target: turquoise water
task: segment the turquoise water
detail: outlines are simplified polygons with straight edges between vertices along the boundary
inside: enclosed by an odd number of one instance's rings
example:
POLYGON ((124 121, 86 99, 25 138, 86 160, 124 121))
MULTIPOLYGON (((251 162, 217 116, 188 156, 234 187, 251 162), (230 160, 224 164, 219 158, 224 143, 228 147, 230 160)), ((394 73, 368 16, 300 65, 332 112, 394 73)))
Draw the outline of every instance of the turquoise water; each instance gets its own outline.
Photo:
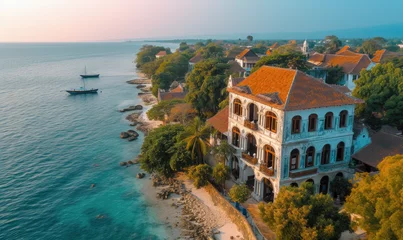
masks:
MULTIPOLYGON (((141 181, 133 176, 139 171, 138 167, 123 168, 119 166, 119 162, 135 158, 139 153, 143 136, 130 143, 119 138, 119 132, 131 129, 124 119, 126 115, 116 111, 128 105, 140 103, 135 86, 124 83, 135 77, 135 67, 132 61, 142 43, 78 43, 76 44, 0 44, 0 239, 10 240, 19 239, 163 239, 165 228, 157 219, 155 210, 148 206, 141 193, 141 181), (86 80, 87 87, 99 88, 102 92, 96 95, 70 96, 60 90, 81 87, 79 75, 86 65, 89 72, 101 73, 101 78, 86 80), (96 184, 95 188, 90 188, 91 184, 96 184), (96 217, 103 214, 101 219, 96 217)), ((164 45, 173 48, 177 45, 164 45)))

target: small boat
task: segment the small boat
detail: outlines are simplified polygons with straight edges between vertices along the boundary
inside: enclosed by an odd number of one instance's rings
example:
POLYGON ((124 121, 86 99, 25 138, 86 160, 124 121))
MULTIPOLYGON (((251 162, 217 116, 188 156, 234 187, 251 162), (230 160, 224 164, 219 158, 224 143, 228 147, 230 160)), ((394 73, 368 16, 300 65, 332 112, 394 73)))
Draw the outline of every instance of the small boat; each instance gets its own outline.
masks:
POLYGON ((98 89, 90 89, 81 88, 77 89, 67 90, 65 91, 72 95, 85 94, 96 94, 98 91, 98 89))
POLYGON ((90 88, 92 89, 86 89, 85 86, 85 80, 81 80, 83 81, 83 87, 81 87, 77 89, 66 90, 66 92, 72 95, 85 94, 96 94, 98 91, 98 89, 90 88))
POLYGON ((99 74, 87 74, 86 65, 85 68, 85 73, 80 75, 82 78, 97 78, 101 75, 99 74))

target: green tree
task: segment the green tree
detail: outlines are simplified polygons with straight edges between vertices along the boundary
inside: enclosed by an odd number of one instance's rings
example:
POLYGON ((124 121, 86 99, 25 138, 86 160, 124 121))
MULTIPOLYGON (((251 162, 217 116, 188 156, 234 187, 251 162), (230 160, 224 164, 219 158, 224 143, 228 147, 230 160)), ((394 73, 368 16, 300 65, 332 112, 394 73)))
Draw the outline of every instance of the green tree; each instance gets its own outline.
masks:
POLYGON ((343 177, 339 176, 341 177, 337 177, 332 181, 330 183, 330 189, 332 193, 336 196, 339 196, 341 201, 345 201, 345 198, 350 195, 352 187, 352 183, 347 179, 343 177))
POLYGON ((198 188, 202 187, 208 184, 208 181, 211 177, 212 171, 212 169, 209 165, 205 164, 198 164, 200 165, 193 166, 188 169, 188 175, 191 180, 192 178, 195 187, 198 188))
POLYGON ((369 71, 361 71, 359 79, 355 81, 356 87, 353 91, 353 96, 363 99, 366 102, 356 108, 356 116, 365 118, 368 123, 373 127, 377 127, 371 124, 379 122, 386 124, 390 124, 396 126, 398 129, 403 130, 403 126, 400 120, 402 117, 401 108, 401 97, 403 94, 403 69, 395 67, 393 63, 388 63, 386 64, 378 64, 369 71))
POLYGON ((163 58, 158 58, 160 59, 156 59, 150 62, 147 62, 141 65, 140 69, 142 73, 143 73, 149 78, 151 78, 155 73, 159 67, 162 63, 163 62, 163 58))
POLYGON ((337 36, 331 35, 330 36, 326 36, 324 42, 325 42, 324 46, 326 49, 326 53, 335 53, 339 50, 342 45, 342 43, 337 36))
POLYGON ((210 44, 209 42, 206 46, 199 49, 198 52, 200 52, 203 59, 220 58, 222 58, 224 55, 224 48, 221 46, 215 43, 211 42, 210 44))
POLYGON ((303 183, 300 188, 292 187, 282 187, 279 192, 274 203, 263 204, 259 204, 259 209, 263 220, 276 234, 277 239, 298 240, 302 239, 317 240, 321 239, 338 240, 342 232, 350 229, 350 218, 345 214, 339 213, 338 209, 333 204, 333 199, 327 194, 313 194, 313 185, 310 183, 303 183))
POLYGON ((342 67, 338 66, 333 66, 335 67, 327 68, 326 70, 327 72, 326 83, 331 84, 339 84, 342 79, 344 76, 344 72, 342 67))
POLYGON ((191 72, 186 76, 186 84, 188 89, 188 93, 186 97, 186 101, 191 104, 198 112, 201 117, 212 117, 219 109, 217 105, 227 97, 227 93, 221 91, 227 87, 226 78, 227 80, 226 70, 229 69, 229 65, 224 63, 217 59, 207 59, 207 60, 197 63, 191 72))
POLYGON ((267 49, 268 49, 267 45, 266 45, 262 42, 260 42, 258 43, 252 47, 252 51, 258 54, 266 54, 267 49))
POLYGON ((245 184, 241 184, 241 185, 236 184, 232 186, 229 192, 229 196, 233 202, 243 203, 249 199, 251 193, 247 186, 245 184))
POLYGON ((171 149, 176 144, 178 135, 184 132, 184 127, 180 125, 167 125, 155 129, 149 132, 149 134, 145 137, 144 142, 141 148, 141 153, 139 161, 141 168, 150 173, 157 173, 164 176, 169 177, 174 173, 174 169, 171 166, 171 160, 173 153, 171 149))
POLYGON ((318 45, 319 46, 315 46, 313 49, 313 51, 317 52, 318 53, 325 53, 326 49, 324 46, 318 45))
POLYGON ((158 52, 163 51, 167 51, 167 53, 171 53, 170 49, 159 46, 145 45, 144 44, 138 53, 137 52, 136 62, 136 66, 137 68, 141 68, 142 65, 148 62, 151 62, 155 60, 156 58, 155 56, 158 52))
POLYGON ((382 49, 382 47, 379 43, 379 42, 373 39, 371 39, 364 42, 363 42, 361 50, 362 50, 362 52, 371 56, 378 50, 382 49))
POLYGON ((248 34, 247 39, 250 43, 251 42, 253 41, 253 36, 249 35, 248 34))
POLYGON ((177 140, 177 142, 174 146, 170 148, 168 152, 172 155, 169 162, 170 166, 173 171, 180 171, 193 164, 193 162, 191 158, 191 154, 190 152, 186 150, 186 142, 182 141, 179 140, 177 135, 178 142, 177 140))
POLYGON ((200 164, 205 163, 203 158, 207 153, 208 146, 207 139, 209 136, 209 130, 207 126, 201 121, 199 117, 196 117, 185 129, 185 133, 183 136, 184 141, 187 142, 186 149, 191 152, 191 157, 194 162, 200 164))
POLYGON ((152 107, 147 113, 148 118, 152 120, 158 120, 163 121, 165 120, 165 116, 169 116, 170 113, 173 107, 178 104, 183 103, 184 103, 184 100, 176 99, 172 100, 162 101, 152 107))
POLYGON ((357 173, 355 179, 355 183, 350 196, 346 199, 345 208, 349 213, 357 214, 361 217, 357 219, 357 224, 368 233, 368 239, 381 240, 385 239, 396 240, 402 240, 403 238, 403 160, 403 155, 387 156, 378 166, 379 174, 357 173))
POLYGON ((225 164, 229 161, 229 157, 233 157, 231 156, 236 153, 236 151, 234 147, 225 140, 220 141, 220 145, 214 146, 212 150, 214 155, 220 162, 225 164))
POLYGON ((385 49, 392 52, 399 52, 400 48, 399 46, 395 45, 388 45, 390 46, 386 46, 385 49))
POLYGON ((195 46, 195 50, 197 50, 205 46, 203 42, 199 42, 195 43, 194 48, 195 46))
POLYGON ((260 59, 253 68, 251 72, 254 72, 264 65, 281 67, 282 68, 291 68, 289 67, 303 71, 305 71, 309 70, 307 63, 304 56, 300 53, 291 53, 289 54, 271 54, 271 55, 260 58, 260 59))
POLYGON ((284 45, 283 45, 273 50, 273 54, 284 55, 291 54, 296 55, 301 53, 299 49, 298 48, 296 43, 289 43, 284 45))
POLYGON ((212 176, 217 184, 221 185, 224 190, 225 188, 225 182, 230 176, 230 168, 222 163, 218 163, 213 169, 213 173, 212 176))
POLYGON ((187 43, 185 42, 181 42, 179 46, 179 50, 181 51, 185 51, 185 50, 189 49, 189 47, 187 43))

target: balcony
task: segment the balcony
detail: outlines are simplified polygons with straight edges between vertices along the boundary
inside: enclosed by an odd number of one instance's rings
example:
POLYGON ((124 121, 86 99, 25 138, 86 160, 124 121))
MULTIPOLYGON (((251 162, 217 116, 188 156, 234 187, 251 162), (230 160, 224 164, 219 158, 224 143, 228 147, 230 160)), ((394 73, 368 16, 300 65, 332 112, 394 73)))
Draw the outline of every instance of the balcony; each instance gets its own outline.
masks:
POLYGON ((315 174, 318 172, 318 168, 312 168, 314 169, 310 169, 301 171, 296 171, 298 172, 294 171, 295 172, 290 171, 289 176, 291 178, 296 178, 310 175, 315 174))
POLYGON ((242 154, 242 158, 248 162, 253 165, 257 164, 258 161, 257 158, 255 158, 244 152, 242 154))
POLYGON ((244 126, 252 130, 256 130, 258 129, 258 125, 256 123, 248 121, 249 120, 244 120, 244 126))
POLYGON ((261 164, 259 168, 259 170, 263 173, 268 176, 274 176, 274 170, 272 168, 268 168, 268 167, 262 164, 261 164))

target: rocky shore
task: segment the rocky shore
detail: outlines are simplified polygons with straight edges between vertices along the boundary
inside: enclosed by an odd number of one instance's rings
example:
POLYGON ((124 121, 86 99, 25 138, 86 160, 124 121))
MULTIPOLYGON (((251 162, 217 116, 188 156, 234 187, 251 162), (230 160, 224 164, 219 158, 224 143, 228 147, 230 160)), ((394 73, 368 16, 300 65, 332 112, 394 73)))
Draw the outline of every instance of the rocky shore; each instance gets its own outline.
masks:
POLYGON ((203 189, 195 189, 192 184, 185 175, 179 174, 177 178, 173 179, 168 179, 151 176, 149 183, 146 182, 143 187, 143 191, 148 200, 158 209, 158 214, 170 230, 170 234, 169 239, 194 239, 199 240, 222 239, 243 239, 241 234, 237 228, 220 208, 214 205, 208 193, 203 189))
POLYGON ((127 81, 128 84, 151 84, 151 80, 150 79, 142 78, 139 78, 135 79, 127 81))

